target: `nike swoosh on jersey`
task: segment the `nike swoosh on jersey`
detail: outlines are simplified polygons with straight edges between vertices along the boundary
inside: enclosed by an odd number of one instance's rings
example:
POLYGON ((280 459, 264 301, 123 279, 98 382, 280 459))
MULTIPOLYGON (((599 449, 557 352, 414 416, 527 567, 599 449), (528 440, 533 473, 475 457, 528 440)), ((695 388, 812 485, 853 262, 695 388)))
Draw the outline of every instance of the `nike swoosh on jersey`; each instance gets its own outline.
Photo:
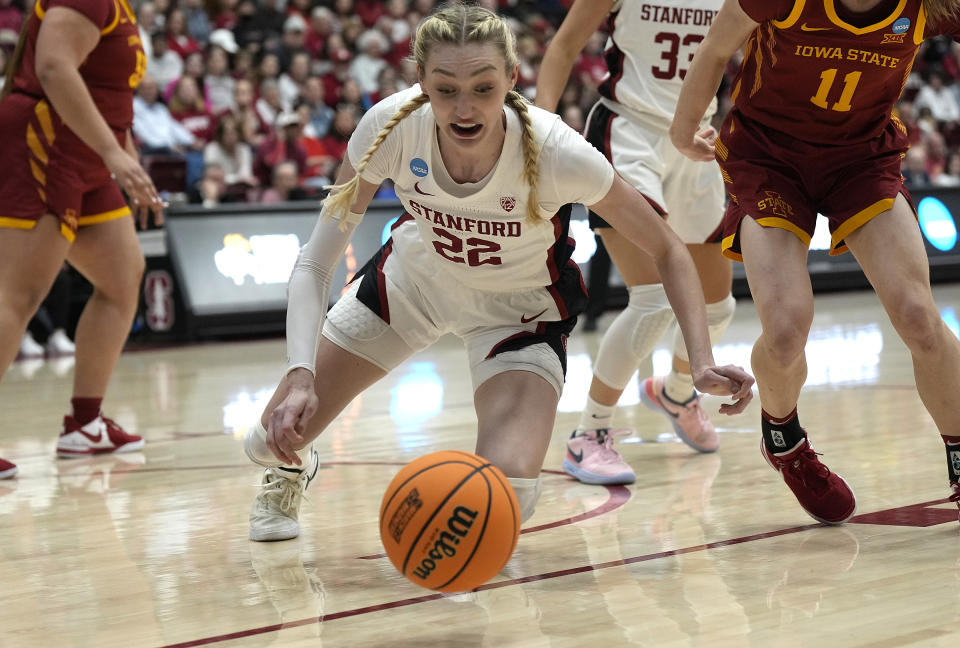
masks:
POLYGON ((830 27, 808 27, 806 23, 801 24, 801 30, 807 32, 823 31, 830 30, 830 27))
POLYGON ((535 315, 529 318, 528 319, 525 315, 521 317, 521 323, 528 323, 536 319, 545 313, 547 310, 546 308, 535 315))
POLYGON ((435 195, 430 193, 425 192, 419 188, 419 182, 414 183, 414 188, 416 192, 422 195, 431 196, 435 195))

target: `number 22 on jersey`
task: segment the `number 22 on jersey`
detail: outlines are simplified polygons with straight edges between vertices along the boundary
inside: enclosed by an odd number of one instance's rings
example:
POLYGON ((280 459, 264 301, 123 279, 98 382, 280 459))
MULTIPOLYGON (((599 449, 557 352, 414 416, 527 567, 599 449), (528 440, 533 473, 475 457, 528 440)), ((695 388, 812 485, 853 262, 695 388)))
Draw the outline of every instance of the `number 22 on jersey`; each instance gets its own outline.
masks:
POLYGON ((810 98, 811 102, 818 107, 839 112, 847 112, 851 110, 853 96, 862 74, 860 71, 850 72, 843 77, 843 87, 838 100, 830 106, 828 102, 828 96, 836 80, 838 68, 831 68, 823 71, 820 76, 821 81, 816 94, 810 98))

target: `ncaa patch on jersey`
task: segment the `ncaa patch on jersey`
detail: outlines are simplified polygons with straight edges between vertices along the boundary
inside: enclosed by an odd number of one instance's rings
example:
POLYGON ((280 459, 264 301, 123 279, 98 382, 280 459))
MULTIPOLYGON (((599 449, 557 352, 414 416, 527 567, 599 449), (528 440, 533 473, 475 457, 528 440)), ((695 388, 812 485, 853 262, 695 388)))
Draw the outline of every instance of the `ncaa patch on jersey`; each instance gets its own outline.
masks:
POLYGON ((410 169, 413 174, 418 177, 426 177, 429 171, 427 163, 422 158, 415 158, 410 161, 410 169))
POLYGON ((892 32, 895 34, 903 34, 907 32, 910 27, 911 23, 910 19, 905 17, 901 17, 894 22, 892 26, 892 32))

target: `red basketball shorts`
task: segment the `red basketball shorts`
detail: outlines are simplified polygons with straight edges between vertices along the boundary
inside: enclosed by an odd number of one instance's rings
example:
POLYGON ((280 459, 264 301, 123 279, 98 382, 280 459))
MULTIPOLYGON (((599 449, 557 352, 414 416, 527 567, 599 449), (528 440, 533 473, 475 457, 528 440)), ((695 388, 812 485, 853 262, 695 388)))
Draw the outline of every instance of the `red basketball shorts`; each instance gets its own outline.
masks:
POLYGON ((827 218, 832 239, 830 254, 837 255, 848 251, 843 238, 879 214, 891 208, 897 195, 902 193, 910 201, 900 170, 901 161, 910 145, 900 121, 892 120, 880 135, 866 142, 832 146, 802 141, 746 118, 736 111, 731 111, 725 119, 716 142, 716 154, 730 199, 724 218, 722 243, 723 255, 742 262, 739 234, 740 221, 747 215, 763 226, 781 228, 792 232, 808 245, 814 232, 818 212, 827 218))
MULTIPOLYGON (((44 214, 54 214, 60 221, 60 233, 72 242, 79 227, 123 217, 131 213, 121 192, 98 155, 77 138, 52 110, 47 101, 15 92, 0 102, 0 140, 3 144, 3 154, 0 158, 0 227, 31 230, 44 214)), ((118 140, 123 143, 124 134, 118 134, 118 140)))

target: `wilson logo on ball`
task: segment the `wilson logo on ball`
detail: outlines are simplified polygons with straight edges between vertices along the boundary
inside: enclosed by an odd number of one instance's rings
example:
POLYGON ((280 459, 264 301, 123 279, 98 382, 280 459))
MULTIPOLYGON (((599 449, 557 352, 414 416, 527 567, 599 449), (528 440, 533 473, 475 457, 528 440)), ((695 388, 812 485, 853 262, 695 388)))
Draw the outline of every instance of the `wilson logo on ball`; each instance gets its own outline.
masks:
POLYGON ((478 512, 462 506, 457 506, 447 521, 447 530, 441 532, 433 547, 419 565, 412 570, 413 575, 426 580, 437 566, 437 562, 446 557, 453 558, 457 553, 457 547, 470 531, 478 512))

